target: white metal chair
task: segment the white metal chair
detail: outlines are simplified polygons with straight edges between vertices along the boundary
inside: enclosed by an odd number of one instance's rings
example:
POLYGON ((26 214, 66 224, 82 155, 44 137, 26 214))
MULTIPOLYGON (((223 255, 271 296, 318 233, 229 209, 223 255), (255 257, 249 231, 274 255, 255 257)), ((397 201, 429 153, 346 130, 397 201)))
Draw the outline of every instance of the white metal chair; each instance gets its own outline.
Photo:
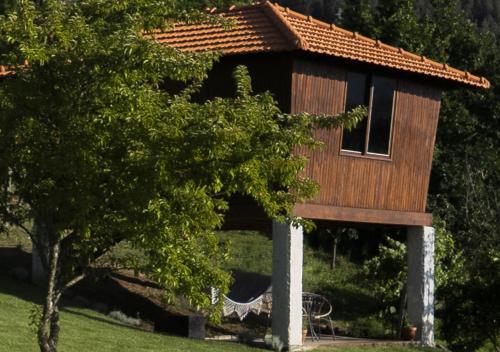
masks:
POLYGON ((304 317, 307 321, 312 341, 321 339, 321 332, 322 322, 325 322, 331 331, 331 338, 336 339, 335 334, 332 319, 331 321, 332 306, 326 298, 318 294, 304 292, 302 295, 302 304, 304 317))

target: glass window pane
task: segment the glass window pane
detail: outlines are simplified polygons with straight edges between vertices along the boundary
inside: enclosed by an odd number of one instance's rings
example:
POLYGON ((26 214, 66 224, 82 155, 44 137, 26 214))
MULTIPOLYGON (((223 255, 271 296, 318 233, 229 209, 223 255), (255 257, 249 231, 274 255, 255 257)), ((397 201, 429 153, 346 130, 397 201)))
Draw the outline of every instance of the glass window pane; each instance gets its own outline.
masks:
MULTIPOLYGON (((353 72, 348 72, 347 77, 347 85, 346 106, 345 111, 349 111, 360 105, 367 105, 367 75, 353 72)), ((365 119, 357 124, 355 128, 350 131, 346 130, 343 131, 342 148, 344 150, 363 152, 365 140, 367 119, 365 119)))
POLYGON ((396 80, 374 76, 373 79, 373 91, 369 138, 368 152, 387 155, 389 154, 390 136, 391 128, 394 93, 396 89, 396 80))

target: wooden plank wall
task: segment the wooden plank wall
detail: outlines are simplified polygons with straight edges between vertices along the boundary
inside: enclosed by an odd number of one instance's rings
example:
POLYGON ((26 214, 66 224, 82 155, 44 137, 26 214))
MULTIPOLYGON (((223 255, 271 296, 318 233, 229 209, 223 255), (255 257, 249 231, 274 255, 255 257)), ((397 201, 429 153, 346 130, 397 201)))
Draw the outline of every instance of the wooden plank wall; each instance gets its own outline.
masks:
MULTIPOLYGON (((441 92, 435 88, 406 80, 399 80, 395 106, 391 160, 380 160, 360 157, 340 155, 341 130, 317 131, 315 136, 327 144, 323 150, 311 152, 299 147, 297 152, 304 153, 311 158, 305 174, 318 182, 321 187, 320 194, 308 203, 344 207, 421 212, 425 211, 434 144, 440 105, 441 92)), ((302 58, 294 60, 292 80, 291 113, 301 112, 335 114, 343 111, 345 98, 345 69, 320 62, 302 58)))

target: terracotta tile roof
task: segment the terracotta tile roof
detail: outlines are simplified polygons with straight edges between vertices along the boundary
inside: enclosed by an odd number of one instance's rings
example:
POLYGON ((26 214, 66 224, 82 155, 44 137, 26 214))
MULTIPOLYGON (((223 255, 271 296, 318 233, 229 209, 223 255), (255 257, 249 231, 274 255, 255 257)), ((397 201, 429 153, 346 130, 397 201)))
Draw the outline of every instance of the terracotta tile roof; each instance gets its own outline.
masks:
POLYGON ((291 44, 294 38, 289 32, 284 22, 278 21, 276 17, 269 13, 271 6, 262 6, 258 5, 234 9, 222 14, 225 18, 235 22, 234 27, 228 30, 220 26, 215 26, 209 23, 193 24, 176 24, 174 30, 156 34, 155 38, 158 42, 175 47, 184 51, 203 51, 208 50, 221 51, 227 54, 290 50, 295 47, 291 44))
POLYGON ((352 60, 440 78, 478 87, 489 88, 490 84, 488 80, 431 60, 426 58, 343 29, 331 24, 325 23, 266 1, 256 5, 230 9, 224 12, 213 13, 233 21, 234 25, 227 29, 217 25, 207 23, 193 24, 178 23, 173 29, 154 35, 157 41, 184 51, 221 51, 224 55, 260 52, 273 52, 299 50, 352 60))

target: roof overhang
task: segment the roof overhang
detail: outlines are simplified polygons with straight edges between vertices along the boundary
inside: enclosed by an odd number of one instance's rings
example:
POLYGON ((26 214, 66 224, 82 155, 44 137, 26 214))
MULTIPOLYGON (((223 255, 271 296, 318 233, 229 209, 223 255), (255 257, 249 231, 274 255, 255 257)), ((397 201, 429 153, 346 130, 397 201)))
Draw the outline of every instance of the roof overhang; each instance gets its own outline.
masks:
POLYGON ((219 16, 234 23, 228 29, 212 22, 190 23, 176 23, 171 30, 155 33, 153 37, 157 41, 186 52, 218 51, 225 55, 246 54, 264 52, 284 52, 296 50, 349 60, 435 78, 465 85, 489 89, 491 83, 486 79, 449 66, 445 63, 440 63, 427 58, 364 36, 318 20, 267 1, 256 5, 241 7, 233 7, 226 11, 218 12, 212 11, 213 15, 219 16))

